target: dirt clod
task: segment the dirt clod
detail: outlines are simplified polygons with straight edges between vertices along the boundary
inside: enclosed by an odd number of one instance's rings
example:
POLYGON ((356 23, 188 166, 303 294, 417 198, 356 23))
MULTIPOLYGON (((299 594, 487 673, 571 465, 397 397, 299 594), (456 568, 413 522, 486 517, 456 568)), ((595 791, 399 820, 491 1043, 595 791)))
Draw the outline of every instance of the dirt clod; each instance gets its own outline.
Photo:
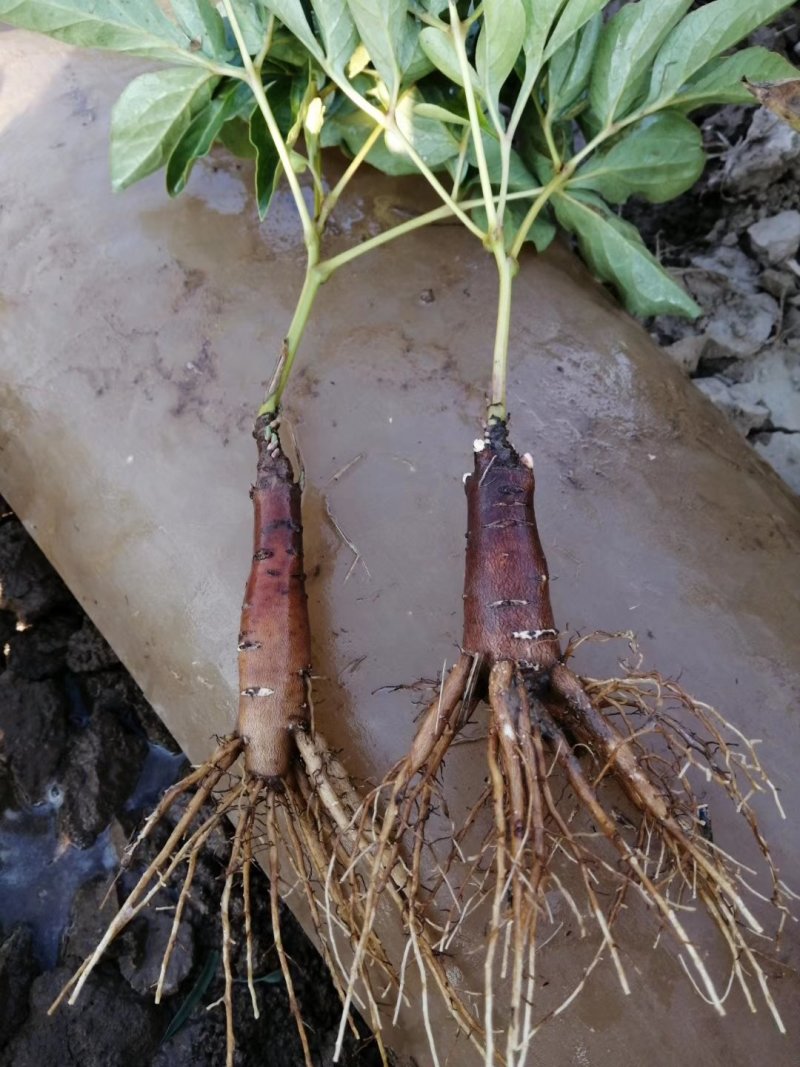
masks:
POLYGON ((19 677, 9 669, 0 676, 0 752, 7 765, 14 793, 20 804, 33 804, 42 800, 53 782, 67 743, 67 704, 60 686, 51 679, 32 681, 19 677))
POLYGON ((758 259, 767 264, 774 265, 782 263, 795 256, 800 246, 800 212, 793 210, 787 210, 774 215, 769 216, 750 226, 747 231, 752 250, 758 259))
POLYGON ((16 518, 0 522, 0 585, 2 589, 0 607, 12 611, 21 623, 28 624, 63 605, 70 599, 69 593, 61 580, 51 568, 43 555, 16 518))
POLYGON ((70 840, 83 847, 89 846, 110 822, 115 811, 122 806, 133 790, 147 754, 147 742, 143 735, 125 729, 121 720, 112 707, 108 707, 102 712, 93 714, 86 727, 71 736, 60 778, 65 799, 61 814, 61 827, 70 840))
POLYGON ((32 935, 29 927, 21 924, 14 927, 0 946, 0 1046, 4 1045, 9 1038, 22 1026, 28 1014, 28 998, 32 984, 39 971, 33 952, 32 935))
POLYGON ((117 667, 119 662, 114 652, 102 636, 88 619, 84 618, 79 629, 72 632, 68 644, 66 660, 67 667, 76 674, 91 672, 117 667))

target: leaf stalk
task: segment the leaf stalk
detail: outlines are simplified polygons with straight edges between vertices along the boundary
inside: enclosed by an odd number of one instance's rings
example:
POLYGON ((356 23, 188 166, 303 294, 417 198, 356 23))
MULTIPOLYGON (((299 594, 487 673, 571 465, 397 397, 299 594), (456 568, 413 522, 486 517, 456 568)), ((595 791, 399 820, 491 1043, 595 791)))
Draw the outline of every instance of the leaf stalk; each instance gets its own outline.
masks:
POLYGON ((229 0, 222 1, 240 52, 249 84, 272 138, 296 205, 307 247, 318 244, 317 234, 298 179, 293 169, 288 149, 268 101, 261 77, 260 71, 256 69, 250 56, 234 10, 229 0))

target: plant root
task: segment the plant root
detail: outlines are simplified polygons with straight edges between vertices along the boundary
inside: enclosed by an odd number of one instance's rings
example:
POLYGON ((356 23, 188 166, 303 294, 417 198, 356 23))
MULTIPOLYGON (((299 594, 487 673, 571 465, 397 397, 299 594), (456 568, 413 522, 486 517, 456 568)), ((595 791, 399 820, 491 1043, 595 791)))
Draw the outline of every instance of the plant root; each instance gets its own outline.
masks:
POLYGON ((381 1040, 377 1001, 370 985, 374 974, 390 984, 396 979, 377 936, 370 929, 360 942, 363 888, 352 859, 362 848, 355 825, 361 800, 343 768, 314 728, 310 684, 310 635, 303 563, 300 486, 281 448, 276 418, 262 415, 255 424, 258 453, 257 479, 251 493, 254 511, 253 557, 243 603, 239 641, 239 710, 236 733, 222 742, 212 757, 167 791, 132 843, 123 862, 127 864, 179 802, 186 804, 162 847, 158 849, 96 947, 50 1006, 51 1013, 67 998, 72 1005, 109 946, 170 882, 182 880, 154 996, 160 1002, 201 853, 213 832, 230 816, 236 824, 221 897, 222 953, 228 1067, 234 1062, 234 932, 230 905, 241 882, 247 986, 254 1013, 258 1016, 253 960, 251 868, 259 858, 270 878, 270 903, 275 947, 301 1043, 305 1067, 314 1067, 280 927, 280 902, 298 891, 340 996, 353 1034, 359 1034, 349 1009, 353 999, 371 1021, 383 1063, 389 1063, 381 1040), (333 922, 361 947, 359 973, 364 979, 357 997, 346 992, 339 978, 341 967, 328 950, 323 930, 333 922))
MULTIPOLYGON (((525 1065, 537 1029, 572 1003, 602 959, 609 958, 625 995, 631 990, 614 932, 631 899, 638 897, 677 946, 679 959, 697 991, 722 1016, 730 989, 737 984, 753 1012, 760 997, 780 1030, 785 1030, 755 943, 778 938, 795 895, 783 884, 751 803, 759 794, 773 800, 783 816, 777 791, 758 759, 755 746, 709 705, 693 698, 676 682, 635 665, 606 680, 578 677, 567 663, 585 638, 561 649, 549 600, 549 578, 533 511, 533 463, 511 448, 504 423, 493 423, 475 447, 475 472, 466 479, 468 521, 463 652, 423 717, 408 757, 395 767, 361 810, 358 837, 372 843, 361 942, 366 945, 379 900, 399 866, 409 872, 402 893, 403 914, 415 955, 428 970, 457 1023, 482 1050, 485 1064, 525 1065), (444 858, 432 838, 431 813, 442 806, 439 778, 447 752, 480 700, 489 705, 488 779, 444 858), (537 953, 566 920, 584 936, 594 929, 597 946, 573 988, 546 1005, 536 982, 537 953), (468 918, 485 921, 482 994, 457 989, 440 963, 468 918), (759 873, 733 858, 713 837, 710 815, 723 804, 742 818, 762 862, 759 873), (721 980, 713 976, 699 943, 715 931, 729 971, 721 980), (768 935, 761 913, 770 909, 776 922, 768 935)), ((598 641, 632 635, 597 634, 598 641)))
MULTIPOLYGON (((281 938, 280 902, 300 890, 324 959, 343 1002, 346 994, 337 978, 340 969, 330 955, 325 938, 323 912, 355 938, 359 914, 345 891, 333 894, 325 882, 351 878, 351 859, 340 843, 339 825, 353 825, 358 795, 320 735, 297 734, 299 757, 291 777, 278 788, 272 783, 251 776, 237 777, 234 766, 246 747, 240 738, 226 738, 212 758, 170 789, 127 850, 124 863, 129 866, 141 845, 184 797, 190 798, 163 846, 156 853, 120 907, 97 946, 62 989, 48 1011, 52 1014, 65 1000, 74 1005, 90 975, 112 944, 141 912, 156 901, 159 892, 178 882, 180 889, 155 991, 155 1001, 160 1002, 200 856, 212 833, 233 817, 236 821, 220 904, 227 1049, 226 1066, 233 1067, 235 1043, 233 994, 234 986, 233 947, 238 940, 231 917, 232 899, 240 884, 246 956, 246 980, 255 1018, 259 1015, 253 968, 251 870, 254 860, 263 854, 270 881, 270 904, 276 952, 303 1050, 303 1062, 308 1067, 314 1064, 293 983, 292 968, 281 938)), ((381 1041, 376 1000, 368 983, 361 990, 357 1002, 372 1023, 384 1064, 389 1062, 381 1041)), ((376 936, 369 936, 366 955, 371 965, 392 974, 376 936)), ((359 1034, 354 1019, 348 1018, 353 1034, 359 1034)))

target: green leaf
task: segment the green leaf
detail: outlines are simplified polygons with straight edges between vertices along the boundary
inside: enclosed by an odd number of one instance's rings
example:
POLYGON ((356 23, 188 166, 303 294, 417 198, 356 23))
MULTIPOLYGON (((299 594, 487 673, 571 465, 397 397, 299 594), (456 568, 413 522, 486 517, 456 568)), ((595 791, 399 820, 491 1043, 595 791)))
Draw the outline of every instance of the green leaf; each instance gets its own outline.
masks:
POLYGON ((257 206, 260 220, 264 220, 268 212, 269 206, 279 178, 279 156, 261 111, 256 109, 253 114, 250 125, 250 140, 256 152, 255 185, 257 206))
POLYGON ((415 36, 411 31, 411 24, 408 19, 405 0, 346 0, 361 39, 369 54, 373 65, 383 79, 392 95, 399 91, 401 79, 414 51, 415 36))
POLYGON ((111 174, 113 189, 120 190, 161 167, 167 160, 196 113, 207 103, 220 78, 200 68, 174 67, 139 76, 128 85, 113 108, 111 122, 111 174))
MULTIPOLYGON (((260 220, 264 220, 268 212, 269 206, 280 176, 280 161, 278 153, 261 110, 257 108, 253 111, 250 123, 250 140, 256 151, 255 186, 256 199, 260 220)), ((293 121, 293 116, 290 101, 291 86, 272 84, 264 88, 282 136, 286 138, 293 121)))
POLYGON ((541 64, 549 34, 566 0, 523 0, 526 14, 526 30, 523 44, 523 48, 528 68, 538 70, 541 64))
POLYGON ((654 58, 667 35, 691 6, 692 0, 641 0, 641 2, 626 4, 604 25, 591 76, 590 93, 590 104, 601 124, 611 123, 617 116, 623 116, 640 93, 654 58))
MULTIPOLYGON (((529 229, 524 243, 532 243, 538 253, 543 253, 553 241, 557 233, 557 226, 541 213, 529 229)), ((514 219, 513 225, 514 237, 519 230, 523 223, 527 209, 527 204, 523 210, 518 203, 512 201, 507 207, 507 211, 511 212, 514 219)))
POLYGON ((558 220, 567 230, 576 235, 583 258, 598 277, 614 286, 628 310, 643 317, 661 314, 670 314, 693 318, 700 314, 700 309, 687 293, 667 273, 644 245, 636 228, 612 214, 600 199, 588 193, 571 194, 560 192, 554 195, 552 203, 558 220))
POLYGON ((229 0, 244 40, 249 55, 254 56, 259 52, 265 40, 267 27, 262 8, 251 0, 229 0))
POLYGON ((225 122, 218 135, 218 141, 234 155, 239 158, 256 159, 257 152, 250 139, 250 121, 238 117, 225 122))
POLYGON ((186 62, 195 62, 194 57, 187 50, 190 44, 189 38, 173 23, 166 18, 154 0, 69 0, 0 0, 0 20, 28 30, 39 32, 76 46, 113 50, 171 62, 179 62, 183 53, 186 62))
POLYGON ((194 1011, 200 1004, 213 979, 220 960, 220 951, 214 950, 209 955, 200 974, 186 998, 176 1012, 162 1038, 160 1044, 163 1045, 170 1041, 184 1026, 194 1011))
POLYGON ((350 13, 346 0, 312 0, 312 5, 322 37, 326 56, 332 69, 338 73, 342 73, 356 48, 359 40, 358 31, 350 13))
POLYGON ((651 76, 648 103, 669 100, 695 74, 713 58, 731 48, 757 28, 791 5, 791 0, 714 0, 685 17, 666 39, 656 57, 651 76))
POLYGON ((556 26, 548 40, 544 52, 544 61, 549 58, 584 26, 592 18, 605 7, 607 0, 567 0, 559 17, 556 26))
POLYGON ((676 112, 666 111, 641 121, 611 147, 592 156, 568 183, 570 189, 590 189, 602 195, 604 199, 613 203, 624 203, 631 195, 638 195, 654 203, 662 203, 678 196, 692 186, 702 173, 705 161, 700 130, 688 119, 676 112))
MULTIPOLYGON (((450 31, 441 29, 437 27, 424 27, 420 33, 419 42, 424 52, 437 69, 443 73, 449 80, 455 84, 463 87, 463 79, 454 40, 450 31)), ((477 88, 477 76, 474 69, 470 68, 473 85, 477 88)))
POLYGON ((753 96, 744 83, 744 79, 754 82, 772 82, 786 80, 800 77, 800 72, 782 56, 760 47, 751 47, 735 53, 728 57, 713 60, 699 71, 674 99, 673 105, 687 111, 713 104, 753 104, 753 96))
POLYGON ((484 16, 476 47, 476 65, 478 77, 485 96, 493 109, 497 111, 500 90, 513 69, 524 39, 526 23, 525 11, 521 0, 484 0, 483 7, 484 16))
POLYGON ((414 47, 409 60, 403 72, 402 84, 404 89, 411 88, 434 70, 435 66, 429 58, 422 47, 419 33, 415 33, 414 47))
POLYGON ((557 119, 568 111, 582 95, 588 84, 603 24, 601 15, 597 14, 575 35, 558 50, 551 58, 548 69, 548 105, 551 119, 557 119))
POLYGON ((441 122, 454 124, 462 126, 469 126, 469 118, 455 113, 447 109, 436 104, 422 102, 414 106, 414 113, 421 117, 435 119, 441 122))
POLYGON ((224 22, 219 13, 209 0, 170 0, 173 11, 181 24, 191 38, 201 44, 204 52, 212 58, 226 58, 231 54, 227 44, 224 22))
POLYGON ((305 14, 301 0, 258 0, 259 3, 273 13, 294 35, 317 61, 323 61, 323 52, 311 29, 305 14))
POLYGON ((243 101, 254 101, 249 87, 241 83, 231 82, 200 111, 195 116, 177 143, 167 163, 166 180, 169 195, 176 196, 184 189, 196 160, 207 155, 225 123, 237 115, 243 101))
POLYGON ((281 71, 285 73, 290 71, 294 68, 306 68, 309 63, 309 53, 300 40, 286 27, 279 23, 275 26, 265 67, 274 72, 281 71))

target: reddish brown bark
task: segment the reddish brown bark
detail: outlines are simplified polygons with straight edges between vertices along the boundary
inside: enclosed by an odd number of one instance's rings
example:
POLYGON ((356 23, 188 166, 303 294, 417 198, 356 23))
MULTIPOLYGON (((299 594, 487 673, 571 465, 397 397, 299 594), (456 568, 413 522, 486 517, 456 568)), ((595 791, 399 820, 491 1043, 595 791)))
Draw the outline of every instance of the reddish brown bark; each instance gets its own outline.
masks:
POLYGON ((288 774, 294 750, 292 730, 310 726, 309 682, 311 650, 303 558, 300 486, 295 481, 291 463, 281 452, 270 454, 268 420, 264 418, 257 421, 254 434, 258 444, 257 478, 251 493, 254 512, 253 558, 242 609, 239 642, 239 711, 237 729, 245 744, 245 766, 248 773, 278 785, 288 774))
POLYGON ((535 482, 532 469, 509 444, 506 424, 494 421, 487 432, 482 449, 474 454, 474 472, 465 479, 468 513, 464 600, 464 652, 483 655, 489 665, 506 660, 524 667, 546 671, 562 658, 549 595, 549 575, 537 528, 533 502, 535 482))

